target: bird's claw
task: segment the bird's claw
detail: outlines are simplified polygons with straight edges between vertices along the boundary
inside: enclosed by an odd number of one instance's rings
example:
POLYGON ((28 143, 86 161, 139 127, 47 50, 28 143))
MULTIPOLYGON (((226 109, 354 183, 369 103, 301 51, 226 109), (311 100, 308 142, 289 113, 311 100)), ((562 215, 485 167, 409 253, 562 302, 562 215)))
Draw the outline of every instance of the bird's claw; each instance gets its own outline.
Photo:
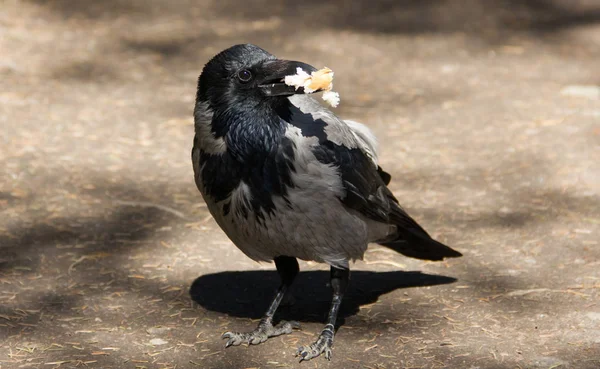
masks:
POLYGON ((241 333, 228 331, 222 335, 222 339, 228 339, 225 345, 226 348, 233 346, 237 346, 243 343, 246 343, 250 345, 256 345, 265 342, 268 338, 291 333, 295 329, 300 329, 300 324, 295 321, 286 322, 288 321, 282 321, 274 327, 270 321, 261 321, 256 329, 251 332, 241 333))
POLYGON ((241 334, 233 332, 227 332, 222 335, 222 339, 228 339, 227 343, 226 341, 225 347, 227 348, 233 345, 235 346, 240 345, 244 341, 242 337, 241 338, 241 334))
POLYGON ((331 360, 332 352, 331 348, 333 344, 333 337, 325 332, 323 332, 319 337, 316 342, 307 347, 303 346, 299 347, 296 353, 296 357, 299 357, 299 362, 307 361, 316 357, 324 353, 324 355, 327 360, 331 360))

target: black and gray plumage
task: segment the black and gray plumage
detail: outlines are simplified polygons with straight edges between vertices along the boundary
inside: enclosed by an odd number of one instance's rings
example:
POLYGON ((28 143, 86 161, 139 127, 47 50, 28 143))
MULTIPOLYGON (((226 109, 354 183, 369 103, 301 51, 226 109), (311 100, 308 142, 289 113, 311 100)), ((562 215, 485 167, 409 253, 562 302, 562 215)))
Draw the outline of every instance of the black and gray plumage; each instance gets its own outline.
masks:
POLYGON ((256 329, 247 333, 225 332, 226 347, 243 343, 259 344, 271 337, 291 332, 298 324, 294 322, 283 322, 273 327, 273 316, 299 270, 297 258, 330 264, 333 299, 325 328, 313 344, 299 348, 300 360, 309 360, 323 353, 330 359, 337 313, 349 280, 349 262, 363 257, 369 243, 374 242, 387 246, 406 256, 428 260, 441 260, 446 257, 459 257, 460 253, 434 240, 403 209, 387 186, 391 177, 377 165, 376 139, 366 126, 352 121, 344 121, 299 89, 283 84, 284 76, 295 74, 298 67, 309 73, 317 69, 305 63, 281 60, 257 46, 247 44, 234 46, 221 52, 206 64, 199 78, 195 111, 195 134, 192 156, 196 184, 215 220, 237 247, 250 258, 257 261, 274 261, 282 282, 268 310, 256 329))

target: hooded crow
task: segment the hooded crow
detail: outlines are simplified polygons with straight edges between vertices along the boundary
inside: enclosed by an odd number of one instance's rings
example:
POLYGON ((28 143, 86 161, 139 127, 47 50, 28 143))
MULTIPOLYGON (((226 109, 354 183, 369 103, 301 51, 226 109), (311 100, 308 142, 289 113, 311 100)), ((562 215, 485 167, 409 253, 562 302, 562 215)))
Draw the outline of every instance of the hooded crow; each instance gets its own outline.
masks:
POLYGON ((227 340, 226 347, 243 343, 258 344, 299 327, 297 322, 284 322, 273 325, 274 314, 299 271, 297 258, 329 264, 333 297, 326 324, 316 341, 297 350, 301 362, 323 354, 330 360, 337 314, 350 277, 349 262, 363 257, 369 242, 376 242, 407 256, 427 260, 441 260, 446 257, 460 257, 460 253, 431 238, 421 226, 406 213, 387 186, 392 178, 377 165, 376 140, 368 128, 356 122, 342 120, 303 91, 283 82, 286 75, 295 75, 298 67, 310 74, 317 69, 302 62, 281 60, 256 45, 242 44, 222 51, 206 64, 199 78, 194 114, 195 130, 192 158, 196 184, 216 222, 239 249, 254 261, 274 261, 282 282, 266 313, 254 331, 246 333, 227 332, 222 336, 227 340))

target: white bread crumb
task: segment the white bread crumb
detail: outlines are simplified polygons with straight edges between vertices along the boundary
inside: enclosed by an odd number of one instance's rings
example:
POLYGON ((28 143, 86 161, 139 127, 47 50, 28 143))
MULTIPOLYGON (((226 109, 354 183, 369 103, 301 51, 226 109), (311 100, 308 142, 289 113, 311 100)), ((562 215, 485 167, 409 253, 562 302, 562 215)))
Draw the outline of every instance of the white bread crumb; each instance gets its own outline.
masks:
POLYGON ((333 87, 333 83, 332 82, 334 74, 332 70, 326 67, 311 73, 310 75, 301 68, 298 67, 295 75, 285 76, 284 81, 286 85, 293 86, 297 89, 303 87, 305 93, 311 93, 319 91, 323 91, 322 99, 331 106, 336 108, 339 104, 340 100, 339 93, 331 91, 333 87))
POLYGON ((330 106, 335 108, 339 105, 340 99, 339 94, 338 92, 330 91, 325 91, 322 96, 322 99, 327 102, 330 106))
POLYGON ((310 80, 311 76, 306 73, 302 68, 298 67, 295 75, 291 75, 285 76, 284 81, 285 84, 289 86, 294 86, 296 90, 300 87, 305 87, 306 82, 310 80))

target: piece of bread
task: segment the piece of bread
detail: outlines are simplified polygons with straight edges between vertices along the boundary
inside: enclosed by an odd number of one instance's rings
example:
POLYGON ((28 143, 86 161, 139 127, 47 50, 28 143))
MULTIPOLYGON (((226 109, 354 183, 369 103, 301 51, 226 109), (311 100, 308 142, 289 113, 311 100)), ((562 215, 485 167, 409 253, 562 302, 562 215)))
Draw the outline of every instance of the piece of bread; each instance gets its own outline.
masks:
POLYGON ((333 82, 332 84, 334 74, 332 70, 326 67, 311 73, 310 75, 300 68, 298 67, 295 75, 286 76, 284 80, 286 85, 293 86, 297 89, 301 87, 304 88, 304 93, 311 93, 321 91, 325 92, 322 97, 331 107, 337 107, 340 101, 339 94, 336 92, 331 91, 333 87, 333 82))

